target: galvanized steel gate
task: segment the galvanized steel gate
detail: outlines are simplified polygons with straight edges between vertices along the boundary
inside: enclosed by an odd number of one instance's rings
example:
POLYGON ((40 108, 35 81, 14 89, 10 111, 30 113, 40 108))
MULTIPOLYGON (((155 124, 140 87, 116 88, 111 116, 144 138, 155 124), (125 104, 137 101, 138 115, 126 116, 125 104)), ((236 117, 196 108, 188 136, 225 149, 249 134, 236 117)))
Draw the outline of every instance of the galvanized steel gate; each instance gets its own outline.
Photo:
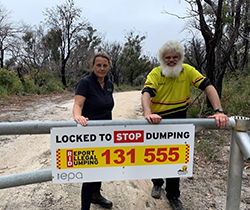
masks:
MULTIPOLYGON (((230 155, 227 187, 226 210, 238 210, 240 205, 241 189, 244 158, 250 159, 250 137, 248 133, 250 125, 250 119, 245 117, 229 117, 229 126, 225 129, 231 129, 231 138, 230 155)), ((16 135, 45 134, 49 134, 52 127, 75 127, 78 125, 73 121, 48 121, 46 122, 4 122, 0 123, 0 135, 16 135)), ((0 189, 8 188, 36 183, 51 181, 52 179, 52 170, 50 169, 35 171, 3 176, 0 177, 0 189)), ((194 124, 197 131, 208 129, 218 129, 218 128, 214 119, 165 119, 161 120, 160 124, 194 124)), ((87 123, 91 126, 106 126, 129 125, 145 125, 149 123, 145 120, 106 120, 104 121, 90 121, 87 123)))

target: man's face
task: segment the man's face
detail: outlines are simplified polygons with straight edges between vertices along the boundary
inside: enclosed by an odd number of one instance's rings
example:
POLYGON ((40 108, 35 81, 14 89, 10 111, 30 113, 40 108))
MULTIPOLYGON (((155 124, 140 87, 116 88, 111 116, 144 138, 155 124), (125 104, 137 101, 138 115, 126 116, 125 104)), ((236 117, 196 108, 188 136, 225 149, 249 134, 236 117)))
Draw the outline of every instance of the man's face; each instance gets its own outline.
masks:
POLYGON ((179 54, 173 52, 167 51, 166 53, 165 51, 163 58, 165 63, 161 64, 161 70, 162 74, 166 77, 174 78, 179 76, 182 70, 182 62, 179 54))
POLYGON ((180 57, 178 53, 175 53, 167 51, 167 52, 164 53, 164 60, 167 66, 172 67, 176 66, 176 65, 180 59, 180 57))

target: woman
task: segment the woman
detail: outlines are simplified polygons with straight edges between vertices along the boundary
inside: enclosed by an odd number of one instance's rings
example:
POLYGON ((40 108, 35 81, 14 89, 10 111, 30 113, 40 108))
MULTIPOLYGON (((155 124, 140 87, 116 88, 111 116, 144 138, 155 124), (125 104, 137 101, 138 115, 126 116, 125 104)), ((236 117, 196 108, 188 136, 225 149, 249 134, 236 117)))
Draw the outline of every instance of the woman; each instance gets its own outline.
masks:
MULTIPOLYGON (((111 66, 111 61, 110 57, 106 54, 102 53, 98 53, 92 58, 91 63, 93 71, 90 75, 83 78, 79 81, 76 87, 75 95, 75 99, 73 108, 73 112, 74 120, 79 124, 86 126, 89 119, 90 120, 112 120, 112 110, 114 106, 113 93, 113 86, 112 82, 108 79, 107 75, 108 71, 111 66)), ((83 183, 82 187, 81 202, 82 207, 81 210, 89 210, 91 203, 99 204, 103 207, 108 208, 112 208, 112 202, 103 197, 100 192, 101 182, 94 182, 90 183, 83 183)))

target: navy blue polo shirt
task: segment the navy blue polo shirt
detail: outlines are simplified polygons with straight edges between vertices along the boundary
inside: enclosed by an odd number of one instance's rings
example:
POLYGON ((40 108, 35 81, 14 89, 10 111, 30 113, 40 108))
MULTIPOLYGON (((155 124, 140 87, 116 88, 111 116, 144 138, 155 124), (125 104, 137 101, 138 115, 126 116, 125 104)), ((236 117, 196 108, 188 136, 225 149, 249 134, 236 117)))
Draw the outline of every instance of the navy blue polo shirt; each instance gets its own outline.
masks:
POLYGON ((107 76, 105 77, 104 88, 102 89, 98 81, 97 80, 97 76, 96 76, 93 71, 91 74, 81 79, 77 84, 76 88, 75 95, 80 95, 85 97, 86 98, 82 111, 82 115, 89 118, 89 120, 108 120, 112 119, 112 110, 114 106, 114 102, 112 92, 113 94, 113 83, 109 80, 107 76))

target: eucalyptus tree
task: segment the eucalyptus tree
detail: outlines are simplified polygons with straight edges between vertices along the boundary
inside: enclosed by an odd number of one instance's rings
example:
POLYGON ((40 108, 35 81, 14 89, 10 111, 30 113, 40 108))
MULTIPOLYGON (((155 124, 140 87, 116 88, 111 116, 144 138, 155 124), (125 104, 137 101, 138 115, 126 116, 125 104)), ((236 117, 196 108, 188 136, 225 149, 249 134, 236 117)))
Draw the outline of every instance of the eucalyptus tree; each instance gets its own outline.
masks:
POLYGON ((99 50, 102 51, 103 51, 110 55, 112 63, 112 66, 109 71, 109 76, 112 82, 118 86, 120 85, 122 76, 122 66, 123 66, 121 62, 119 62, 121 58, 123 47, 124 46, 120 43, 115 41, 116 42, 106 42, 102 43, 102 45, 99 50))
POLYGON ((185 43, 185 62, 193 66, 199 71, 203 74, 207 73, 206 72, 206 56, 204 43, 202 39, 200 39, 193 37, 193 38, 185 43))
POLYGON ((49 26, 49 30, 53 30, 57 32, 60 40, 59 53, 60 51, 60 62, 61 76, 62 82, 65 87, 67 86, 66 73, 66 65, 70 57, 72 52, 76 47, 75 40, 80 36, 84 36, 87 30, 90 25, 89 22, 81 17, 82 10, 75 6, 74 0, 67 0, 62 4, 51 8, 47 8, 45 12, 44 12, 46 24, 49 26))
POLYGON ((242 16, 240 30, 240 35, 238 41, 238 42, 236 45, 236 53, 238 54, 237 59, 239 60, 238 64, 238 68, 242 73, 246 68, 246 72, 250 73, 250 71, 247 65, 248 64, 249 65, 250 60, 249 56, 250 38, 250 18, 249 20, 250 14, 250 0, 245 0, 244 5, 243 3, 242 16), (247 68, 244 67, 246 66, 247 68))
POLYGON ((218 0, 214 1, 209 0, 205 0, 202 5, 201 0, 197 0, 193 1, 189 1, 191 8, 191 13, 197 18, 198 22, 197 29, 199 29, 204 39, 206 48, 206 73, 217 90, 221 97, 223 76, 224 76, 234 45, 239 35, 239 30, 241 22, 241 9, 244 0, 239 0, 234 3, 236 4, 229 4, 233 1, 218 0), (234 12, 232 13, 226 12, 231 8, 234 12), (230 33, 226 30, 230 27, 230 33), (193 9, 196 5, 197 9, 193 9))
POLYGON ((75 47, 69 59, 67 67, 67 72, 71 79, 70 80, 71 85, 75 86, 75 83, 82 77, 89 74, 90 70, 90 60, 101 43, 101 34, 97 33, 97 30, 90 26, 89 26, 86 31, 84 36, 78 36, 74 41, 75 47))
POLYGON ((16 37, 19 31, 18 27, 14 26, 14 24, 10 19, 10 11, 6 9, 3 5, 0 4, 0 67, 3 68, 4 66, 4 62, 5 52, 9 50, 10 50, 11 46, 15 45, 14 44, 14 41, 13 41, 16 37))
MULTIPOLYGON (((213 0, 215 1, 207 0, 202 1, 200 0, 185 0, 189 5, 188 13, 186 17, 182 17, 176 16, 179 18, 187 18, 188 20, 186 28, 187 29, 193 32, 193 29, 197 29, 201 34, 204 40, 205 48, 206 56, 205 54, 206 62, 206 74, 210 79, 212 83, 218 91, 219 96, 221 96, 222 90, 222 84, 223 78, 227 68, 229 65, 232 53, 239 36, 240 32, 242 13, 242 8, 244 3, 250 0, 213 0)), ((165 11, 166 13, 174 15, 166 11, 165 11)), ((209 108, 211 105, 209 102, 208 104, 209 108)))
POLYGON ((48 56, 43 48, 43 44, 41 42, 42 37, 44 36, 43 29, 41 26, 39 28, 35 27, 32 27, 28 25, 22 24, 19 28, 22 28, 13 40, 13 44, 8 49, 11 53, 9 59, 5 61, 6 66, 8 66, 8 69, 15 69, 17 72, 20 79, 23 83, 25 82, 23 78, 25 74, 31 75, 36 85, 37 79, 37 75, 48 66, 45 66, 48 56))
POLYGON ((125 83, 127 83, 133 86, 136 78, 141 74, 144 72, 147 72, 150 68, 150 63, 148 57, 142 54, 142 46, 143 42, 146 38, 146 36, 144 35, 135 34, 135 32, 133 31, 129 31, 125 36, 126 41, 124 45, 122 53, 119 62, 120 66, 121 64, 122 71, 122 75, 125 83))
POLYGON ((55 72, 55 73, 60 75, 60 57, 61 35, 61 31, 59 30, 50 29, 41 39, 41 45, 43 48, 44 53, 46 56, 46 66, 43 67, 49 69, 51 69, 50 70, 55 72))

